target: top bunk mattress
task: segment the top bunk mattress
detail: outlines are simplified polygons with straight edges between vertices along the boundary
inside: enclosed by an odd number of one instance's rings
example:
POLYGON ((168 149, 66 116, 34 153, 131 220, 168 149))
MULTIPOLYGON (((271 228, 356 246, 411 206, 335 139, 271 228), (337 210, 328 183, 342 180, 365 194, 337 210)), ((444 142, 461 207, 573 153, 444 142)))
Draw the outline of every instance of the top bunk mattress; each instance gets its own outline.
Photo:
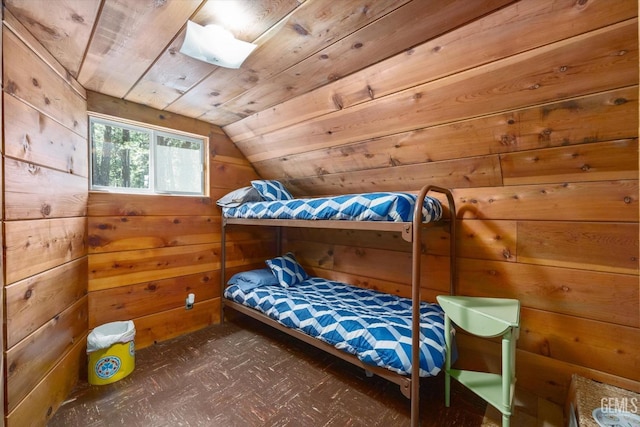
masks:
MULTIPOLYGON (((416 195, 405 193, 378 192, 370 193, 344 195, 320 198, 309 198, 286 200, 248 202, 235 207, 223 207, 223 216, 227 218, 258 219, 288 219, 311 220, 338 220, 408 222, 412 221, 416 195)), ((431 197, 426 197, 423 206, 423 222, 439 221, 442 216, 442 206, 438 199, 431 197)))
MULTIPOLYGON (((225 298, 255 309, 289 328, 295 329, 325 342, 339 349, 355 355, 365 363, 385 368, 403 375, 411 375, 411 342, 412 308, 410 299, 316 277, 311 277, 294 286, 266 285, 246 290, 236 284, 227 287, 224 293, 225 298)), ((442 368, 445 360, 444 313, 438 304, 422 302, 420 308, 420 376, 436 376, 442 368)))

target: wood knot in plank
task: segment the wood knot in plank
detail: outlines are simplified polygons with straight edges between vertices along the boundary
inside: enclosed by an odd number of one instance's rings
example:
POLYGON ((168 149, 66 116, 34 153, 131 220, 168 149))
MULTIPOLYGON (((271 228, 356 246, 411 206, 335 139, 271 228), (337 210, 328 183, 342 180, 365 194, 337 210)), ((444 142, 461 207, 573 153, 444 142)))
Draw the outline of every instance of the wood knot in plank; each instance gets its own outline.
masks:
POLYGON ((46 203, 41 206, 41 213, 43 217, 47 217, 51 215, 52 208, 51 207, 49 204, 46 203))
POLYGON ((305 29, 302 25, 296 23, 293 26, 294 31, 303 36, 305 36, 309 35, 309 31, 305 29))
POLYGON ((501 135, 500 142, 500 144, 504 146, 508 146, 515 145, 517 142, 517 138, 514 134, 508 133, 510 134, 505 134, 501 135))
POLYGON ((25 133, 23 137, 22 143, 23 151, 26 152, 30 151, 31 141, 29 135, 25 133))
POLYGON ((40 172, 40 168, 37 166, 33 164, 28 164, 27 168, 27 172, 28 170, 29 174, 34 175, 38 174, 40 172))
POLYGON ((102 245, 103 239, 99 236, 95 235, 92 235, 88 236, 88 241, 89 247, 95 248, 103 246, 102 245))
POLYGON ((332 98, 333 102, 337 109, 342 110, 344 105, 341 96, 338 94, 334 94, 332 98))
POLYGON ((81 24, 85 22, 85 20, 82 16, 77 14, 78 13, 72 13, 71 16, 72 21, 76 22, 77 23, 81 23, 81 24))
POLYGON ((6 85, 5 88, 5 92, 11 94, 15 94, 17 90, 18 87, 15 81, 9 80, 8 80, 6 85))

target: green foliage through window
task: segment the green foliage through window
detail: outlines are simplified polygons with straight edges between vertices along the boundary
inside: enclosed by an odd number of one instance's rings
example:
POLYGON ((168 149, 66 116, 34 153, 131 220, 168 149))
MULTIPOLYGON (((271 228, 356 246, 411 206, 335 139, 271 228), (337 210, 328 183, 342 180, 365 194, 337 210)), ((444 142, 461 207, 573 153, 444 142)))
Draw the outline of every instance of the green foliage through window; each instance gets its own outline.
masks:
POLYGON ((204 140, 184 135, 170 133, 92 117, 90 122, 91 156, 91 174, 92 190, 109 190, 140 193, 185 194, 204 195, 204 140))

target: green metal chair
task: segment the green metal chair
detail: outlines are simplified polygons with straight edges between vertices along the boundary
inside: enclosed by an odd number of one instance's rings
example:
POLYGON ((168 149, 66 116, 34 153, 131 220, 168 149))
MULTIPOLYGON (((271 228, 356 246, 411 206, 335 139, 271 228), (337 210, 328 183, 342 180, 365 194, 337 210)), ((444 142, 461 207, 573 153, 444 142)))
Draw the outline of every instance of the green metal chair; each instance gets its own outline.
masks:
POLYGON ((519 333, 519 323, 520 301, 512 299, 454 296, 437 296, 438 302, 445 312, 446 363, 445 368, 445 406, 450 407, 450 378, 452 377, 474 392, 502 413, 502 427, 508 427, 512 413, 514 389, 516 380, 515 373, 515 363, 516 343, 519 333), (452 322, 458 327, 474 335, 482 337, 493 337, 502 336, 502 374, 451 369, 451 348, 452 344, 451 327, 452 322))

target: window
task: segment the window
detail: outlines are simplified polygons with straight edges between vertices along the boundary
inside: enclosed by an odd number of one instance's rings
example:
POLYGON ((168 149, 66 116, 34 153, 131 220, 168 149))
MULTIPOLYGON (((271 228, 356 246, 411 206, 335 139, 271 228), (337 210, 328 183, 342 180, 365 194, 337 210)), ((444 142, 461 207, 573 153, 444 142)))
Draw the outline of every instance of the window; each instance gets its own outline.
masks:
POLYGON ((117 191, 131 193, 205 195, 205 138, 201 138, 94 117, 90 117, 91 167, 91 189, 117 191))

